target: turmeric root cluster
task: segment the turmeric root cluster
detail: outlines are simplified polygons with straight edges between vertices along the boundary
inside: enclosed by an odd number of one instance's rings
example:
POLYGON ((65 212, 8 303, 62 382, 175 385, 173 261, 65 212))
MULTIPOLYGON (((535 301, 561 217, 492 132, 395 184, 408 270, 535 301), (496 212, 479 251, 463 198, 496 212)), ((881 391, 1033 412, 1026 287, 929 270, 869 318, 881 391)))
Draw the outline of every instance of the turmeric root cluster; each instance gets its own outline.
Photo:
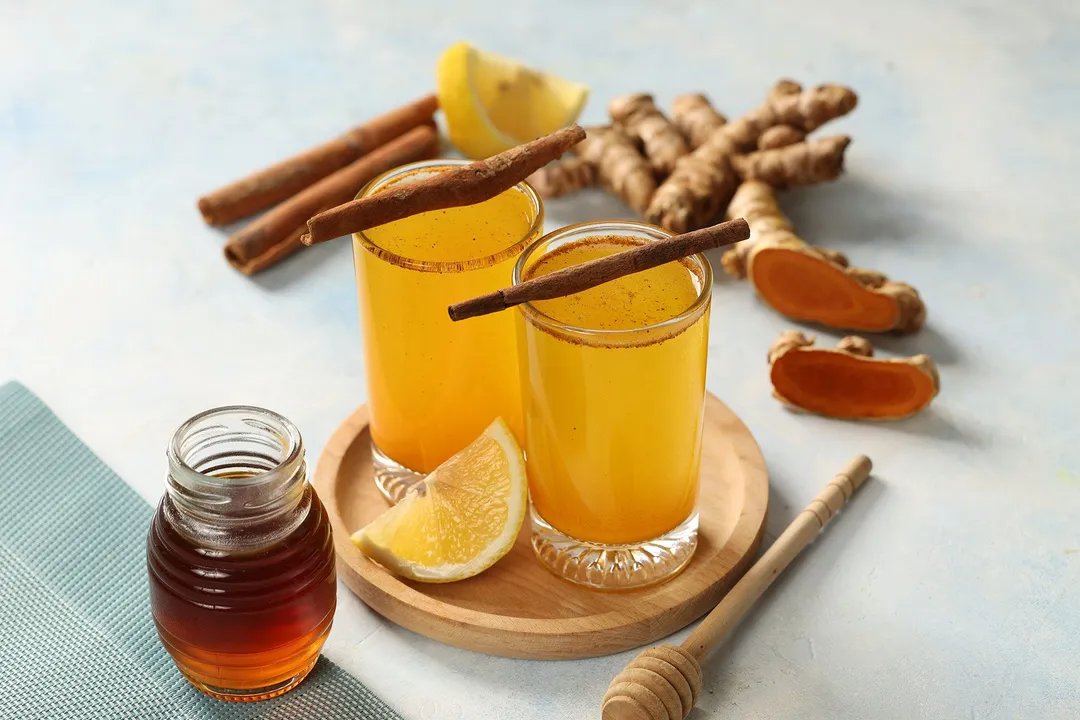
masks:
MULTIPOLYGON (((876 271, 851 266, 845 254, 806 243, 780 209, 776 192, 836 180, 842 173, 851 138, 845 135, 818 137, 810 135, 829 122, 853 111, 858 101, 853 89, 830 83, 808 88, 783 78, 770 87, 761 104, 731 121, 700 92, 676 96, 666 116, 649 93, 636 93, 616 98, 607 105, 611 124, 587 130, 587 137, 570 156, 535 173, 529 180, 543 197, 555 198, 598 184, 614 194, 645 220, 676 234, 691 231, 727 218, 746 218, 752 237, 727 250, 721 258, 725 272, 734 278, 747 280, 762 301, 776 312, 795 320, 844 331, 914 333, 923 327, 927 308, 915 288, 876 271)), ((901 418, 923 409, 938 392, 939 380, 932 361, 924 355, 898 360, 874 360, 868 341, 856 336, 845 337, 835 349, 811 349, 812 341, 797 333, 786 333, 769 354, 775 395, 788 405, 831 416, 850 418, 901 418)))
POLYGON ((831 120, 853 111, 858 101, 853 90, 833 83, 806 89, 792 80, 780 80, 770 89, 761 105, 730 122, 700 92, 675 97, 669 119, 646 92, 617 97, 607 105, 612 125, 591 130, 588 141, 576 149, 576 157, 545 167, 530 178, 542 196, 551 198, 569 194, 595 183, 607 187, 643 218, 676 234, 697 229, 721 218, 740 180, 761 179, 780 189, 835 180, 842 173, 844 154, 850 141, 846 135, 808 141, 806 135, 831 120), (646 171, 653 176, 651 188, 643 179, 646 171), (617 164, 609 159, 614 153, 623 159, 617 164), (606 168, 600 163, 603 158, 609 158, 606 168))

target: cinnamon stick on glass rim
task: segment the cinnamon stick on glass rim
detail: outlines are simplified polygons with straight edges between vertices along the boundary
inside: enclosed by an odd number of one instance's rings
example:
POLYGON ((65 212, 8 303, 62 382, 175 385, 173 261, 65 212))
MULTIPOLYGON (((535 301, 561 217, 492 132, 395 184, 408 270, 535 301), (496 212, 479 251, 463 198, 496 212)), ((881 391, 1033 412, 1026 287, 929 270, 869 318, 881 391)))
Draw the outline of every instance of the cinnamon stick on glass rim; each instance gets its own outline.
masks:
POLYGON ((494 313, 528 302, 553 299, 577 293, 630 274, 639 272, 709 250, 735 243, 750 238, 750 229, 745 219, 737 218, 719 224, 661 240, 647 243, 601 258, 576 265, 449 306, 448 311, 453 321, 494 313))
POLYGON ((575 123, 545 136, 482 160, 441 172, 423 180, 402 184, 341 205, 313 216, 308 222, 308 234, 300 238, 305 245, 312 245, 429 211, 476 204, 492 198, 523 181, 532 173, 560 156, 585 138, 585 131, 575 123))
POLYGON ((306 220, 313 214, 345 202, 354 197, 371 180, 382 173, 404 164, 434 157, 438 150, 438 136, 434 128, 428 125, 420 125, 368 153, 289 198, 230 236, 224 248, 225 257, 232 266, 248 276, 261 271, 306 247, 300 241, 301 236, 307 229, 306 220))
POLYGON ((332 140, 323 143, 213 191, 199 198, 197 205, 207 224, 218 226, 227 224, 251 215, 290 197, 328 175, 419 125, 428 125, 434 128, 434 114, 438 108, 438 99, 433 93, 408 104, 378 116, 332 140))

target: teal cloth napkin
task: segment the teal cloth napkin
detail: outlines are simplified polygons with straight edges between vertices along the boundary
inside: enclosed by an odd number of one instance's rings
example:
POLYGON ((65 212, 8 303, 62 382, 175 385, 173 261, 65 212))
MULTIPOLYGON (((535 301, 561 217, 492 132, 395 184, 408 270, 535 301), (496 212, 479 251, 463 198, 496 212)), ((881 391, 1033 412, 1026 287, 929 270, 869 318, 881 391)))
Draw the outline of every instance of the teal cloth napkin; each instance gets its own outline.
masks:
POLYGON ((65 720, 95 718, 126 718, 179 720, 277 718, 396 720, 401 719, 358 681, 321 656, 310 676, 296 689, 282 697, 257 703, 239 704, 214 700, 198 692, 181 677, 157 638, 149 608, 144 543, 153 509, 71 433, 37 397, 19 383, 0 385, 0 718, 65 720))

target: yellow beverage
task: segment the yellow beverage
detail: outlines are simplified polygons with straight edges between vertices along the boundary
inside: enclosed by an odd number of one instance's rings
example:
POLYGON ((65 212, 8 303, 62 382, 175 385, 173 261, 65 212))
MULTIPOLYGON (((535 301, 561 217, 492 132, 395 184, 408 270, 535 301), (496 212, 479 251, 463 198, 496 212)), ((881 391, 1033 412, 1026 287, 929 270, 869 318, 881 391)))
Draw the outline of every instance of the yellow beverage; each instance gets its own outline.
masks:
MULTIPOLYGON (((543 222, 541 201, 527 184, 523 183, 484 203, 419 214, 353 235, 355 261, 372 437, 378 451, 407 470, 428 473, 481 434, 496 416, 501 416, 521 439, 520 392, 514 319, 509 312, 453 323, 447 313, 448 305, 510 285, 514 264, 522 248, 540 235, 543 222)), ((458 162, 444 159, 405 166, 374 181, 364 192, 369 194, 446 169, 458 162)))
MULTIPOLYGON (((686 563, 696 544, 696 507, 704 403, 711 273, 706 259, 699 256, 614 280, 573 296, 522 305, 523 322, 519 324, 524 396, 525 449, 533 510, 544 522, 571 539, 605 545, 631 545, 661 538, 689 521, 693 523, 671 564, 672 572, 686 563)), ((595 223, 572 227, 545 237, 520 260, 517 280, 522 281, 624 250, 633 245, 668 236, 662 230, 638 223, 595 223)), ((627 579, 622 585, 646 584, 655 578, 627 579)), ((602 587, 616 583, 577 580, 602 587)), ((546 557, 534 537, 534 544, 545 561, 556 564, 546 557)))

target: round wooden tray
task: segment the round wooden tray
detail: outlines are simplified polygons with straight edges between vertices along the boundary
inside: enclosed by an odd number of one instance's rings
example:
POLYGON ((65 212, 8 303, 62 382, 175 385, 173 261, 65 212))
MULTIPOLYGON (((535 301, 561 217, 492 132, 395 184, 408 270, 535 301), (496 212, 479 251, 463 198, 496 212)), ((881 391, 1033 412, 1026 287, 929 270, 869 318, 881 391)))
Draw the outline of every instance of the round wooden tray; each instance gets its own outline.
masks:
POLYGON ((527 520, 513 550, 490 569, 473 578, 449 584, 418 583, 399 578, 367 558, 350 542, 350 535, 389 507, 373 482, 366 406, 359 409, 336 431, 320 457, 313 482, 332 522, 339 576, 360 599, 387 619, 425 636, 469 650, 515 658, 566 659, 605 655, 649 644, 684 627, 707 613, 750 566, 760 545, 768 501, 768 477, 762 454, 747 428, 721 401, 709 394, 706 405, 701 472, 699 545, 692 560, 680 575, 658 586, 622 593, 604 593, 586 590, 550 574, 533 556, 527 520))

